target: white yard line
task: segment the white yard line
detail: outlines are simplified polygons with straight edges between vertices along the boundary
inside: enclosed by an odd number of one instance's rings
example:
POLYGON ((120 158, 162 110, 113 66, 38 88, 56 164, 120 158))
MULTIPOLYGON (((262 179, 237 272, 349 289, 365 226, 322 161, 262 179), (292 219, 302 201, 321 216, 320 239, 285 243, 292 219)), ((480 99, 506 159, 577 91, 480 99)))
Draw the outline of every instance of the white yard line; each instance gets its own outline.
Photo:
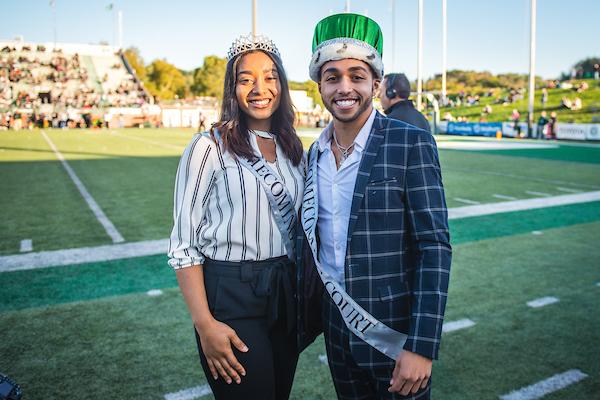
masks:
POLYGON ((492 196, 496 198, 502 199, 505 200, 517 200, 518 198, 511 196, 504 195, 500 194, 493 194, 492 196))
POLYGON ((16 271, 84 263, 98 262, 128 258, 146 256, 166 253, 168 246, 168 239, 119 244, 51 251, 46 251, 24 254, 4 256, 0 256, 0 272, 16 271))
POLYGON ((165 400, 191 400, 199 398, 213 393, 208 385, 202 385, 192 388, 186 389, 176 392, 165 394, 164 397, 165 400))
POLYGON ((133 136, 124 135, 116 132, 117 131, 111 131, 112 135, 127 139, 139 141, 144 143, 175 150, 181 151, 185 149, 185 146, 172 145, 172 144, 160 142, 148 139, 141 138, 133 136))
POLYGON ((32 240, 30 239, 25 239, 20 242, 20 252, 22 253, 27 252, 31 252, 33 249, 32 244, 32 240))
POLYGON ((583 190, 569 188, 561 187, 559 187, 555 188, 559 191, 571 193, 581 193, 582 191, 583 190))
POLYGON ((546 395, 567 387, 582 380, 588 376, 588 375, 577 369, 573 369, 563 373, 555 375, 532 385, 517 390, 505 395, 499 396, 500 400, 534 400, 539 399, 546 395))
POLYGON ((574 204, 597 201, 600 201, 600 191, 596 191, 577 194, 562 195, 550 197, 528 199, 477 205, 452 208, 448 210, 449 219, 455 219, 501 213, 527 210, 557 206, 574 204))
POLYGON ((532 308, 539 308, 552 304, 559 302, 559 299, 555 297, 549 296, 548 297, 544 297, 532 300, 532 301, 527 302, 527 305, 532 308))
MULTIPOLYGON (((165 254, 168 246, 168 239, 145 241, 113 245, 39 252, 35 253, 0 256, 0 272, 14 271, 91 262, 96 262, 161 254, 165 254)), ((534 209, 596 201, 600 201, 600 191, 576 194, 564 195, 547 198, 540 198, 457 207, 448 209, 449 219, 457 219, 501 213, 534 209)))
POLYGON ((443 325, 442 332, 445 333, 451 332, 459 330, 468 328, 473 326, 477 323, 469 319, 462 319, 457 321, 445 322, 443 325))
POLYGON ((124 239, 114 225, 108 218, 92 196, 91 195, 78 177, 51 140, 44 131, 40 132, 57 157, 60 161, 82 196, 97 219, 114 243, 119 243, 124 241, 124 239))
POLYGON ((453 198, 453 200, 464 203, 473 205, 480 204, 481 204, 480 202, 467 199, 461 198, 453 198))
POLYGON ((525 191, 525 193, 535 196, 547 197, 551 197, 552 195, 547 193, 534 191, 525 191))

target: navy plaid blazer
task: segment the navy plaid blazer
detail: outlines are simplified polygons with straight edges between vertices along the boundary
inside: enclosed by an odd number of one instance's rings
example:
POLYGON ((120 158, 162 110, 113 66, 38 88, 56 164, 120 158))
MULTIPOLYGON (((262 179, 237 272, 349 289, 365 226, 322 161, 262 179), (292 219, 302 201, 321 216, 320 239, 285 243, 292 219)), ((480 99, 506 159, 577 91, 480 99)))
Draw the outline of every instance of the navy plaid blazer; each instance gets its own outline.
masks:
MULTIPOLYGON (((450 274, 451 254, 446 204, 437 149, 432 135, 428 132, 400 121, 387 118, 377 112, 360 164, 354 191, 348 230, 347 249, 345 264, 345 287, 349 295, 375 318, 392 328, 409 335, 404 349, 435 360, 438 356, 450 274)), ((350 347, 357 364, 365 366, 384 366, 393 361, 357 337, 351 334, 350 347)), ((313 268, 312 263, 304 261, 304 268, 313 268)))

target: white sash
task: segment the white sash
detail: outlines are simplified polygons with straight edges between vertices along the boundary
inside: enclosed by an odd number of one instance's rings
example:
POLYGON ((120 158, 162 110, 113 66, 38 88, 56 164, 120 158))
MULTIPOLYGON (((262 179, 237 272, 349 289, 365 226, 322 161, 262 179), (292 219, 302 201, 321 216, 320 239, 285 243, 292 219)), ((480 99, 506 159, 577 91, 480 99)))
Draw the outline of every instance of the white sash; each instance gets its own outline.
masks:
MULTIPOLYGON (((287 251, 287 255, 290 260, 295 261, 295 250, 296 226, 297 220, 295 206, 293 199, 284 183, 280 179, 278 175, 270 168, 262 158, 257 158, 253 161, 251 161, 238 157, 240 164, 246 168, 257 178, 266 194, 270 207, 272 213, 287 251)), ((215 130, 215 136, 221 145, 222 143, 220 133, 215 130)), ((210 137, 208 131, 202 135, 210 137)))
POLYGON ((307 172, 301 217, 304 230, 313 255, 314 261, 325 288, 338 308, 347 327, 357 336, 376 349, 395 361, 402 350, 407 338, 406 334, 396 331, 382 323, 357 304, 337 281, 330 276, 322 267, 318 259, 316 233, 318 213, 317 178, 318 152, 318 145, 314 144, 311 149, 309 157, 310 162, 307 172))

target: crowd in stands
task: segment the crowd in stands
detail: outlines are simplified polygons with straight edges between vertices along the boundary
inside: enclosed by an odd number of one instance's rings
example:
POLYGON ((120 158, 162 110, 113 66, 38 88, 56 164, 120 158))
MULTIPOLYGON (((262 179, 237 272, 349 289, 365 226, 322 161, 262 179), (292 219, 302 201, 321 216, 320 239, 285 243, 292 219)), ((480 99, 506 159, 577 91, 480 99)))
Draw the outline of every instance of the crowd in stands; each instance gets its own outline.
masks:
POLYGON ((7 45, 0 49, 0 128, 15 125, 63 127, 90 127, 95 125, 90 116, 92 111, 110 107, 140 107, 147 103, 146 94, 136 79, 126 71, 122 62, 115 62, 110 68, 118 71, 123 78, 119 82, 109 81, 108 73, 104 73, 102 77, 94 78, 78 53, 66 54, 60 49, 48 50, 42 45, 34 46, 24 45, 19 49, 7 45))

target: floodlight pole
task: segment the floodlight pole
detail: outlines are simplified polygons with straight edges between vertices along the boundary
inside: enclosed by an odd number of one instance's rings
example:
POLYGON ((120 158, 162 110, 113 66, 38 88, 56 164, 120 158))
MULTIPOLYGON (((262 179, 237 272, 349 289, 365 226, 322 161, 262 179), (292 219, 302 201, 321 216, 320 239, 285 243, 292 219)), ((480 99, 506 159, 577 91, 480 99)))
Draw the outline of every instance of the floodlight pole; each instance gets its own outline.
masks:
POLYGON ((252 0, 252 34, 253 38, 256 38, 257 32, 257 0, 252 0))
POLYGON ((350 0, 346 0, 345 3, 345 13, 350 13, 350 0))
POLYGON ((537 0, 531 0, 530 19, 530 48, 529 83, 529 93, 528 116, 528 136, 532 136, 534 109, 535 87, 535 63, 536 41, 536 4, 537 0))
POLYGON ((418 0, 418 38, 417 61, 417 109, 421 111, 422 93, 422 56, 423 34, 423 0, 418 0))
POLYGON ((447 69, 447 0, 442 0, 442 90, 442 105, 445 106, 447 102, 446 100, 447 96, 447 81, 446 77, 447 69))

